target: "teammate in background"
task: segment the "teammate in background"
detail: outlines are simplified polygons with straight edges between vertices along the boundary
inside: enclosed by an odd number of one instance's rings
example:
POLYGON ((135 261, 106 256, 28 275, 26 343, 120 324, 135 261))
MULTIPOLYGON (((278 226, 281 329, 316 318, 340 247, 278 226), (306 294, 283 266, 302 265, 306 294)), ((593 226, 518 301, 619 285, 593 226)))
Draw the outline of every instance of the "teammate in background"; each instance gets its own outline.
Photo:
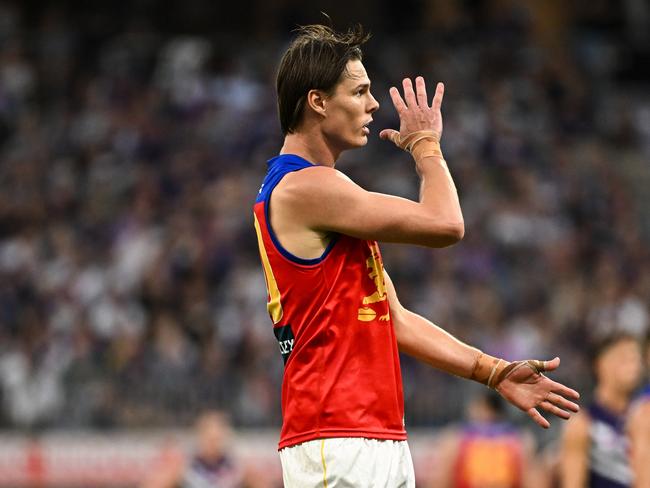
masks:
POLYGON ((400 119, 400 131, 386 129, 379 135, 412 155, 422 184, 419 202, 363 190, 333 166, 343 151, 367 144, 372 116, 379 106, 370 89, 370 81, 361 60, 361 45, 369 38, 359 27, 342 34, 322 25, 303 26, 281 60, 277 80, 279 115, 285 139, 279 155, 271 159, 254 207, 254 221, 268 293, 267 306, 285 365, 282 390, 283 422, 279 446, 285 487, 414 486, 413 466, 406 439, 399 351, 405 352, 436 368, 486 384, 527 413, 543 428, 549 425, 537 408, 566 419, 579 407, 567 398, 578 399, 578 393, 541 374, 558 368, 559 360, 509 362, 488 355, 463 343, 424 318, 401 306, 390 278, 384 270, 377 240, 444 248, 459 241, 464 233, 463 218, 454 184, 441 153, 443 84, 438 83, 431 107, 423 78, 403 79, 404 99, 394 86, 389 92, 400 119))
MULTIPOLYGON (((648 378, 648 382, 642 391, 638 398, 636 398, 630 410, 630 415, 628 425, 628 430, 631 447, 631 463, 634 475, 634 484, 635 488, 650 488, 650 377, 648 378)), ((646 375, 650 376, 650 335, 646 338, 644 351, 645 353, 646 375)))
POLYGON ((621 488, 633 486, 633 476, 629 461, 629 443, 625 431, 625 420, 633 393, 641 378, 642 370, 642 362, 640 346, 635 337, 622 333, 616 333, 605 338, 596 343, 592 354, 596 384, 593 401, 588 409, 583 411, 567 423, 563 436, 560 457, 560 479, 562 488, 621 488))
POLYGON ((143 488, 206 488, 210 487, 229 488, 239 488, 244 486, 244 475, 242 470, 227 451, 232 435, 228 421, 223 413, 215 411, 209 411, 204 413, 197 419, 195 427, 196 451, 189 457, 180 452, 171 453, 164 458, 162 465, 156 468, 150 478, 143 483, 143 488))
POLYGON ((429 487, 434 488, 540 488, 540 481, 533 458, 535 447, 534 438, 528 433, 522 432, 504 418, 504 405, 500 396, 494 392, 486 391, 471 402, 468 408, 468 423, 443 435, 437 450, 441 459, 429 487))

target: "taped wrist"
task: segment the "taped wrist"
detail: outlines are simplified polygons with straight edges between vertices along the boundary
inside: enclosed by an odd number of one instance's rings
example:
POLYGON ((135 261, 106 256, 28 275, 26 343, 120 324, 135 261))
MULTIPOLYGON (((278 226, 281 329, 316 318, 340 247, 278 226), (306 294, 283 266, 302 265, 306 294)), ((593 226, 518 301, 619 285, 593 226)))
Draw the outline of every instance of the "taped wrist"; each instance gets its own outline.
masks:
POLYGON ((402 138, 398 135, 396 140, 393 141, 401 148, 412 154, 415 160, 419 160, 425 157, 437 157, 443 159, 443 157, 440 146, 440 135, 434 131, 424 130, 409 133, 406 137, 402 138))
POLYGON ((537 360, 523 360, 511 362, 487 355, 479 351, 475 360, 471 379, 486 385, 490 388, 496 389, 499 384, 509 376, 522 367, 530 368, 536 374, 542 374, 545 370, 545 362, 537 360))
POLYGON ((508 361, 488 355, 480 351, 478 351, 470 378, 491 388, 495 388, 512 370, 511 365, 508 361), (510 369, 504 374, 505 369, 510 369))
POLYGON ((493 387, 495 388, 504 380, 509 376, 519 369, 523 367, 530 368, 533 372, 535 374, 541 375, 545 370, 545 365, 544 361, 534 360, 522 360, 516 361, 510 363, 504 368, 500 371, 493 382, 493 387))

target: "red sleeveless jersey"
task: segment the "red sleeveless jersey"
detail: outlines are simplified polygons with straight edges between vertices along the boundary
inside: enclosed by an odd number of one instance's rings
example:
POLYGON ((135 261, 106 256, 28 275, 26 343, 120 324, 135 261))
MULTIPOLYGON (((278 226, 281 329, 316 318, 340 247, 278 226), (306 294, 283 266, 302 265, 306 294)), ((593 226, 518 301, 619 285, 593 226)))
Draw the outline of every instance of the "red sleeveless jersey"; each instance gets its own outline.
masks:
POLYGON ((255 226, 268 294, 267 306, 285 365, 282 389, 282 405, 283 421, 279 449, 315 439, 333 437, 358 437, 399 440, 406 439, 403 417, 403 395, 397 343, 390 315, 384 280, 381 256, 377 243, 342 235, 334 237, 322 256, 316 259, 301 259, 291 254, 280 245, 269 223, 269 204, 271 192, 286 173, 315 166, 296 155, 282 155, 269 160, 269 169, 254 206, 255 226))

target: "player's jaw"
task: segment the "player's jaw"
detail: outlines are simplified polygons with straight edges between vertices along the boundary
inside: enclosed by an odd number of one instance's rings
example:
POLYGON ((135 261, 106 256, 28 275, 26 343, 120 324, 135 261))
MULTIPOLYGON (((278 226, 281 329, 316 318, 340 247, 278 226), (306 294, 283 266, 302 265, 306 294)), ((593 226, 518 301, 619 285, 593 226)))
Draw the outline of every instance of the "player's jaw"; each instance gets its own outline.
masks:
POLYGON ((361 147, 367 144, 369 134, 371 133, 371 124, 373 120, 369 114, 363 113, 361 116, 348 114, 336 114, 341 116, 332 117, 328 122, 324 128, 325 135, 329 143, 341 151, 361 147))
POLYGON ((370 128, 366 127, 362 121, 356 121, 344 125, 342 124, 338 124, 338 134, 339 144, 343 146, 347 149, 362 146, 366 144, 370 133, 370 128))

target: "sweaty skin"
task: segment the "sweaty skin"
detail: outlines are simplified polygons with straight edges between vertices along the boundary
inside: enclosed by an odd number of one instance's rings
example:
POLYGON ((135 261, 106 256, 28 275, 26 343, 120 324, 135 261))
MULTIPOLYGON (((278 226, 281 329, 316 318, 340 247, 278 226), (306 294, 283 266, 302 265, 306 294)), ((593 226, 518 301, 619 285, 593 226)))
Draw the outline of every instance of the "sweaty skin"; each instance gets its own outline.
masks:
MULTIPOLYGON (((270 211, 271 223, 282 245, 291 253, 302 258, 315 258, 322 254, 335 231, 360 238, 443 247, 459 241, 464 232, 463 218, 453 180, 447 176, 446 165, 437 158, 427 158, 415 163, 422 180, 420 202, 415 202, 403 198, 366 191, 333 167, 342 150, 366 145, 369 131, 366 127, 379 105, 370 92, 370 82, 361 61, 349 61, 347 72, 330 98, 311 90, 308 100, 309 108, 297 133, 288 135, 280 153, 296 154, 318 165, 303 171, 288 174, 277 186, 271 198, 270 211)), ((405 89, 416 108, 404 109, 404 130, 409 132, 428 129, 435 125, 437 133, 442 133, 442 118, 440 112, 443 94, 442 83, 438 88, 431 108, 427 104, 423 78, 418 78, 417 84, 424 96, 426 108, 418 108, 410 79, 404 81, 405 89)), ((391 89, 391 96, 405 106, 396 89, 391 89)))
MULTIPOLYGON (((420 178, 420 196, 418 202, 394 196, 366 191, 333 167, 342 151, 364 146, 370 133, 368 126, 379 105, 370 92, 370 80, 360 60, 350 60, 333 94, 329 95, 318 90, 309 90, 303 119, 295 132, 287 135, 280 154, 296 154, 316 165, 297 172, 288 173, 275 188, 270 200, 270 223, 281 245, 295 256, 306 259, 319 258, 335 234, 340 233, 361 239, 421 245, 429 247, 444 247, 457 243, 464 236, 464 223, 455 185, 440 151, 413 151, 416 172, 420 178)), ((465 378, 473 377, 479 350, 465 344, 424 318, 401 306, 389 277, 385 273, 384 278, 391 316, 400 350, 432 366, 465 378)), ((539 413, 538 408, 564 419, 580 409, 572 400, 580 398, 577 392, 529 368, 520 368, 498 385, 497 389, 508 401, 524 411, 540 426, 547 428, 550 423, 539 413)), ((400 118, 400 132, 387 128, 379 134, 383 139, 393 141, 406 140, 409 134, 419 131, 431 131, 440 137, 443 129, 441 110, 444 86, 439 82, 431 106, 428 101, 424 79, 416 78, 416 92, 410 79, 403 79, 404 99, 395 87, 390 89, 391 98, 400 118)), ((559 367, 559 358, 544 362, 544 371, 551 371, 559 367)), ((383 293, 378 289, 378 296, 365 297, 369 300, 380 298, 383 293)))

